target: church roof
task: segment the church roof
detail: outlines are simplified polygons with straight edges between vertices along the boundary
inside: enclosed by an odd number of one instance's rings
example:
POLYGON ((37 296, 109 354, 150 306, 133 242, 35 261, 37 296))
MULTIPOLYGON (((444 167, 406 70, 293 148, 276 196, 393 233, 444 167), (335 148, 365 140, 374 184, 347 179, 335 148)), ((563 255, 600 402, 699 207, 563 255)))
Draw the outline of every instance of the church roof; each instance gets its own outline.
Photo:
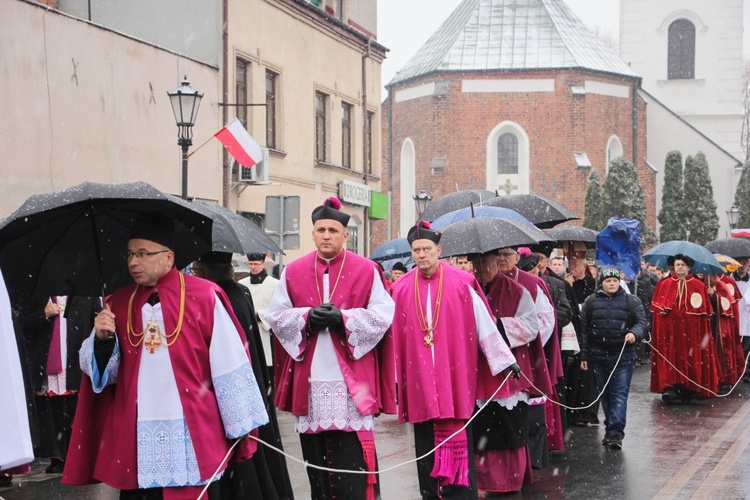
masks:
POLYGON ((389 83, 393 84, 438 71, 517 70, 567 68, 582 68, 634 77, 638 76, 631 68, 597 38, 562 0, 464 0, 389 83))

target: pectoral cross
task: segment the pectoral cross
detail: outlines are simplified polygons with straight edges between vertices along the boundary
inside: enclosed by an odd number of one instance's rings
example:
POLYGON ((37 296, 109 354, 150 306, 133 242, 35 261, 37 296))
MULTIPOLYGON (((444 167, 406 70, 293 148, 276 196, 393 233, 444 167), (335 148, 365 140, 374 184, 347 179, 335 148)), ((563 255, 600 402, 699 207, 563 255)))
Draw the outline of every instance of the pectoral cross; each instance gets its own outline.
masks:
POLYGON ((154 354, 163 342, 158 334, 158 329, 153 325, 149 330, 150 335, 148 339, 147 339, 145 343, 145 347, 149 349, 149 353, 154 354))

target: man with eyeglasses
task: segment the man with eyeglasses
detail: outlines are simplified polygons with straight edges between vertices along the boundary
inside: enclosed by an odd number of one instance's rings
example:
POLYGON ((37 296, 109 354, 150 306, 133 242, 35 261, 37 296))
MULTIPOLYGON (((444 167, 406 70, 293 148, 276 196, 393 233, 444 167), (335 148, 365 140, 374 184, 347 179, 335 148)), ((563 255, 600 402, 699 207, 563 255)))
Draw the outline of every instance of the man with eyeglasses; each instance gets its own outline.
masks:
MULTIPOLYGON (((542 279, 518 268, 520 256, 515 248, 510 247, 497 250, 499 272, 503 273, 526 288, 534 299, 539 326, 539 336, 543 342, 551 388, 555 387, 564 375, 556 326, 556 315, 552 300, 546 285, 542 279)), ((547 399, 557 400, 557 394, 553 389, 546 397, 532 398, 529 402, 530 429, 529 434, 529 450, 533 468, 543 468, 549 466, 548 450, 559 450, 564 448, 562 424, 560 408, 547 399), (548 426, 544 406, 548 406, 547 412, 551 417, 552 426, 548 426)))
MULTIPOLYGON (((87 484, 97 480, 121 490, 119 498, 197 498, 208 482, 208 499, 220 498, 221 490, 218 480, 226 466, 225 458, 234 439, 242 438, 269 421, 253 371, 246 346, 247 340, 223 291, 213 283, 181 272, 174 267, 174 222, 160 213, 143 213, 135 221, 124 256, 134 284, 122 287, 109 296, 105 308, 96 317, 92 334, 83 344, 80 353, 81 367, 87 376, 83 381, 70 449, 63 476, 64 484, 87 484)), ((236 460, 249 459, 258 447, 255 440, 243 439, 233 452, 236 460)))

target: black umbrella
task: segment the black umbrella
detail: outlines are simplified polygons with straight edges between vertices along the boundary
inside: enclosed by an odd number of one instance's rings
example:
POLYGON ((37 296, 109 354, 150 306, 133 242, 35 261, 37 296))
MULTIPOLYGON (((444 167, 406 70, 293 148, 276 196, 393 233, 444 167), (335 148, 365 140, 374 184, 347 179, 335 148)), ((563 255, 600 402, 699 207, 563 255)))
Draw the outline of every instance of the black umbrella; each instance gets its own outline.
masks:
POLYGON ((528 219, 539 228, 551 228, 558 224, 566 221, 580 219, 577 215, 561 204, 540 195, 528 194, 512 194, 489 199, 484 205, 508 208, 516 211, 528 219))
POLYGON ((513 220, 494 218, 471 218, 452 224, 445 228, 441 239, 442 253, 443 257, 489 252, 501 248, 532 245, 551 240, 543 231, 531 225, 513 220))
POLYGON ((451 193, 436 199, 430 203, 421 215, 420 219, 432 221, 447 213, 464 208, 470 207, 472 203, 476 206, 481 206, 491 199, 497 197, 496 193, 486 190, 466 190, 451 193))
POLYGON ((588 248, 594 248, 596 243, 596 238, 598 232, 587 228, 576 226, 566 225, 545 229, 544 231, 550 238, 561 244, 566 241, 577 242, 584 242, 588 248))
POLYGON ((264 230, 248 219, 222 206, 198 201, 192 201, 192 208, 213 220, 212 237, 212 251, 217 252, 246 254, 253 253, 263 253, 284 254, 283 250, 266 234, 264 230))
POLYGON ((177 267, 183 267, 210 250, 212 220, 192 209, 190 203, 178 198, 169 197, 149 184, 142 182, 123 184, 101 184, 86 182, 60 191, 32 196, 8 217, 0 222, 0 266, 9 288, 30 295, 67 295, 94 296, 108 294, 120 286, 132 282, 123 258, 131 228, 140 212, 159 212, 175 220, 175 259, 177 267))
POLYGON ((726 255, 735 259, 746 258, 750 258, 750 240, 742 238, 731 238, 729 239, 720 239, 712 241, 706 244, 705 247, 713 253, 716 253, 726 255))

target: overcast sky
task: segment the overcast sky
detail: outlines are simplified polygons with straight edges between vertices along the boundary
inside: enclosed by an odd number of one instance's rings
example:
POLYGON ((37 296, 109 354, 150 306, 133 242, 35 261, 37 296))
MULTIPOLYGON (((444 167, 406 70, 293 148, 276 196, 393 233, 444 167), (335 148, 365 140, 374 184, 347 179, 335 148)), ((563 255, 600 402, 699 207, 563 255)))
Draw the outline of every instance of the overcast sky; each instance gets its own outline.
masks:
MULTIPOLYGON (((378 41, 390 49, 382 68, 382 79, 383 85, 387 84, 395 74, 417 51, 437 29, 440 25, 461 2, 461 0, 378 0, 378 41)), ((599 31, 604 34, 610 33, 614 38, 618 38, 619 8, 619 0, 565 0, 569 7, 592 29, 599 25, 599 31)), ((750 24, 750 0, 744 0, 745 27, 750 24)), ((748 41, 749 30, 746 30, 744 47, 746 51, 750 45, 748 41)))

